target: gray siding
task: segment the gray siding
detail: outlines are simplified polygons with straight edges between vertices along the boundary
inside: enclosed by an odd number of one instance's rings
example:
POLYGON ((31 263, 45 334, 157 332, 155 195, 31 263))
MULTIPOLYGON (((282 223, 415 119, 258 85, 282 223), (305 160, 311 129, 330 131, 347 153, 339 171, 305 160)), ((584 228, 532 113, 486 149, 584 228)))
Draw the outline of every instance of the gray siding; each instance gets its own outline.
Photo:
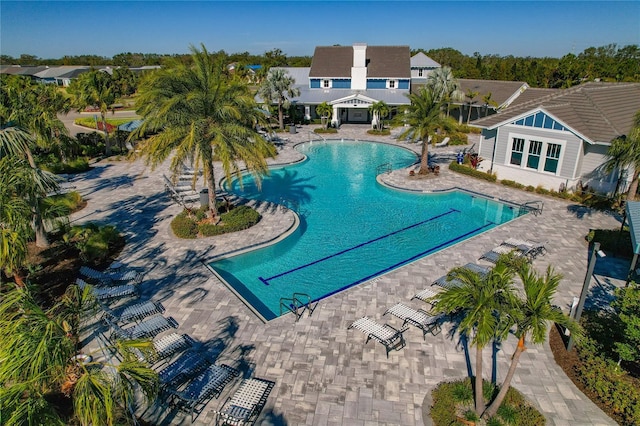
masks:
POLYGON ((510 132, 527 136, 528 139, 544 138, 548 138, 566 142, 563 147, 561 154, 562 158, 562 164, 558 176, 566 178, 574 178, 574 172, 576 164, 580 159, 582 140, 571 133, 551 130, 520 126, 506 125, 499 128, 496 153, 495 162, 501 164, 507 164, 506 156, 510 149, 511 140, 509 136, 510 132))
POLYGON ((493 149, 497 132, 496 130, 489 130, 483 129, 482 133, 483 139, 479 148, 479 156, 490 161, 493 155, 493 149))

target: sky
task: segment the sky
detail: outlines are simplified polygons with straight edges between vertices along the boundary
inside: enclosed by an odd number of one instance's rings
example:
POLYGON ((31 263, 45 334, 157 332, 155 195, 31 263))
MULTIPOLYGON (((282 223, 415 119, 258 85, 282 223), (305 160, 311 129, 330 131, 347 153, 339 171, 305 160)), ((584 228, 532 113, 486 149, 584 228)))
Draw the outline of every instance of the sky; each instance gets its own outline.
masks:
POLYGON ((188 53, 190 45, 204 44, 209 51, 223 50, 229 53, 263 54, 273 49, 280 49, 288 56, 313 56, 314 46, 362 44, 373 45, 408 45, 413 49, 454 48, 469 56, 473 53, 541 57, 561 57, 568 53, 578 54, 588 47, 597 47, 614 43, 619 45, 640 44, 640 1, 472 1, 335 1, 329 0, 263 1, 14 1, 0 0, 0 53, 14 57, 27 54, 46 59, 87 54, 110 57, 123 52, 170 54, 188 53))

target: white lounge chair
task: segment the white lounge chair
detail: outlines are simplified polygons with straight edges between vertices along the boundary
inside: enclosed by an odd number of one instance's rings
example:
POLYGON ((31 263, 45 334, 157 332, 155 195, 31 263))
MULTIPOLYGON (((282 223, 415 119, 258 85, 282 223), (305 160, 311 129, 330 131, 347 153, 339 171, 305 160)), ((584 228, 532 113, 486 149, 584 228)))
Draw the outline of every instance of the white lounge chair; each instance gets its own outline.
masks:
POLYGON ((543 255, 546 254, 546 250, 545 243, 537 242, 537 241, 515 238, 510 238, 501 243, 503 245, 519 249, 520 250, 526 252, 527 256, 534 257, 541 254, 543 255))
POLYGON ((92 281, 96 282, 96 281, 104 285, 112 285, 118 283, 129 283, 138 284, 141 282, 144 275, 142 272, 132 270, 117 272, 102 272, 86 266, 82 266, 80 269, 80 274, 92 281))
POLYGON ((164 313, 165 309, 163 305, 159 302, 149 301, 145 301, 113 310, 105 306, 102 307, 103 313, 103 318, 105 317, 116 323, 123 325, 132 322, 136 322, 153 315, 164 313))
POLYGON ((528 253, 528 248, 523 250, 519 248, 505 245, 499 245, 493 249, 488 252, 484 253, 479 259, 479 261, 483 259, 495 264, 501 256, 507 254, 511 254, 515 257, 523 257, 528 253))
POLYGON ((166 390, 171 395, 170 404, 180 409, 191 413, 191 419, 193 422, 194 413, 199 413, 206 404, 208 399, 219 396, 225 386, 240 373, 233 368, 224 364, 220 365, 213 364, 208 367, 195 378, 187 384, 185 388, 179 391, 172 389, 166 390))
POLYGON ((420 300, 424 302, 430 303, 430 299, 438 294, 439 292, 431 288, 427 288, 423 290, 414 295, 411 300, 416 299, 420 300))
MULTIPOLYGON (((92 292, 95 298, 100 301, 109 301, 114 299, 118 299, 126 297, 138 296, 137 288, 133 285, 127 284, 128 285, 123 285, 108 287, 101 287, 99 288, 92 286, 92 292)), ((79 278, 76 279, 76 283, 80 289, 84 289, 85 287, 91 285, 79 278)))
POLYGON ((171 328, 177 328, 178 326, 177 322, 171 317, 167 318, 160 315, 156 315, 145 320, 131 327, 125 329, 110 321, 106 320, 112 331, 111 333, 110 340, 117 339, 136 340, 134 339, 152 338, 164 331, 168 330, 171 328))
POLYGON ((221 409, 214 412, 217 414, 216 424, 233 425, 238 425, 253 424, 264 407, 271 391, 275 384, 274 382, 256 378, 243 380, 238 389, 231 397, 226 400, 221 409))
POLYGON ((437 147, 443 147, 447 146, 450 140, 450 137, 446 137, 440 142, 435 144, 434 146, 437 147))
POLYGON ((365 316, 353 322, 347 329, 355 328, 368 335, 365 344, 370 340, 374 339, 385 346, 387 358, 390 350, 395 349, 399 350, 405 346, 405 340, 402 333, 407 330, 404 328, 399 330, 387 324, 380 324, 373 320, 365 316))
MULTIPOLYGON (((462 282, 456 278, 450 279, 448 274, 435 280, 431 285, 436 285, 447 289, 449 288, 461 286, 462 282)), ((461 267, 470 270, 482 276, 486 275, 490 269, 489 267, 484 267, 480 265, 473 263, 468 263, 461 267)))
POLYGON ((403 320, 403 325, 410 324, 422 330, 424 339, 426 340, 426 334, 430 333, 436 336, 441 330, 440 322, 444 316, 443 314, 432 315, 421 309, 416 310, 401 303, 398 303, 387 310, 383 315, 390 314, 402 320, 403 320))

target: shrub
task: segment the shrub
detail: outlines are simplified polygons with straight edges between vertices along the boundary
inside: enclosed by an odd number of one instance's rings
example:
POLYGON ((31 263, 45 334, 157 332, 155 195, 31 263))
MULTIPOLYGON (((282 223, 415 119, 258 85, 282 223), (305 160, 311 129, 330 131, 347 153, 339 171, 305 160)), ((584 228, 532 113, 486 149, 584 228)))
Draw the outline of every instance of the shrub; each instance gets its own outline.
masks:
POLYGON ((249 228, 257 223, 260 219, 259 213, 247 206, 239 206, 226 213, 225 213, 220 216, 225 227, 231 228, 235 231, 249 228))
POLYGON ((500 183, 505 186, 521 189, 525 188, 525 186, 524 185, 514 181, 510 180, 501 180, 500 183))
POLYGON ((475 127, 470 126, 466 124, 461 124, 459 125, 458 126, 458 131, 463 133, 467 133, 480 134, 482 131, 482 129, 475 127))
POLYGON ((379 131, 375 129, 371 129, 367 131, 368 134, 375 135, 383 136, 390 135, 391 133, 391 131, 387 128, 384 129, 380 131, 379 131))
POLYGON ((468 138, 466 134, 461 132, 453 132, 448 135, 450 138, 449 145, 467 145, 468 143, 468 138))
POLYGON ((535 187, 531 186, 533 185, 529 185, 525 187, 525 191, 529 192, 533 192, 535 191, 535 187))
POLYGON ((222 234, 228 231, 222 226, 210 223, 201 223, 197 225, 197 232, 204 237, 208 237, 222 234))
POLYGON ((93 223, 89 223, 81 226, 74 226, 63 235, 63 240, 69 244, 74 245, 80 252, 80 256, 83 261, 91 263, 98 264, 106 260, 111 253, 112 249, 124 242, 124 238, 115 227, 110 225, 102 226, 93 223))
POLYGON ((337 133, 338 131, 337 129, 329 127, 330 128, 325 129, 321 128, 314 129, 314 133, 321 134, 330 134, 337 133))
POLYGON ((44 170, 51 171, 49 172, 57 174, 74 173, 78 173, 87 171, 91 169, 91 168, 87 159, 81 157, 69 161, 65 163, 61 162, 50 162, 46 163, 41 166, 44 170))
MULTIPOLYGON (((519 391, 511 387, 507 392, 506 396, 495 417, 487 421, 487 425, 500 425, 504 424, 511 425, 540 426, 546 423, 545 417, 529 403, 519 391)), ((468 378, 454 382, 442 382, 432 391, 433 403, 430 414, 435 426, 447 426, 456 424, 457 403, 468 404, 461 401, 456 401, 456 395, 463 395, 462 387, 466 387, 473 395, 471 380, 468 378)), ((483 380, 483 391, 486 401, 495 394, 496 388, 490 383, 483 380)), ((475 412, 471 410, 466 405, 462 405, 464 412, 463 416, 468 420, 473 420, 471 414, 467 419, 467 414, 470 410, 475 417, 475 412)))
POLYGON ((635 425, 640 424, 640 392, 637 381, 632 379, 619 368, 617 364, 601 355, 599 346, 596 341, 589 337, 584 337, 577 342, 576 347, 578 355, 581 361, 577 367, 577 377, 589 390, 593 392, 602 403, 610 408, 616 415, 618 422, 624 425, 635 425))
POLYGON ((545 195, 549 195, 551 192, 551 191, 539 185, 535 188, 535 192, 539 194, 545 195))
POLYGON ((228 209, 228 211, 220 215, 220 223, 216 224, 205 221, 206 217, 207 207, 200 208, 191 214, 186 210, 176 216, 171 223, 172 230, 177 237, 182 238, 191 239, 196 238, 198 234, 204 237, 214 236, 246 229, 258 223, 261 217, 258 212, 247 206, 234 206, 221 200, 217 205, 220 211, 228 209))
POLYGON ((630 258, 633 256, 633 247, 628 226, 625 226, 621 233, 620 229, 613 229, 607 230, 603 229, 591 230, 585 238, 589 242, 600 242, 602 251, 613 253, 621 257, 630 258))
POLYGON ((179 214, 173 219, 171 223, 171 227, 174 233, 178 238, 193 239, 197 237, 198 227, 195 221, 191 218, 186 210, 179 214))
POLYGON ((496 182, 496 177, 495 175, 476 170, 470 167, 463 165, 459 165, 454 161, 449 165, 449 169, 462 174, 485 180, 491 182, 496 182))
POLYGON ((81 195, 76 191, 72 191, 67 193, 54 195, 46 198, 49 209, 52 208, 59 212, 63 215, 67 215, 73 212, 78 211, 84 202, 81 195))

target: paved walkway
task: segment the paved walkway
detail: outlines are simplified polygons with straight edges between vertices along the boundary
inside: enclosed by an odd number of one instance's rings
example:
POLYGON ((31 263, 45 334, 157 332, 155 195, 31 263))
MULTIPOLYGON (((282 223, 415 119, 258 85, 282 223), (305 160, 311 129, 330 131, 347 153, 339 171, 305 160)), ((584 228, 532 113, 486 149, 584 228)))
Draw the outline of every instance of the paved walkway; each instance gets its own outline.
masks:
MULTIPOLYGON (((396 326, 402 325, 394 318, 381 318, 386 308, 400 301, 417 308, 421 305, 409 298, 452 268, 474 260, 504 239, 513 236, 548 241, 548 254, 533 263, 540 272, 552 265, 564 276, 556 302, 566 308, 580 291, 587 265, 588 248, 583 236, 592 228, 619 228, 619 219, 567 202, 512 189, 448 172, 446 165, 456 149, 448 147, 432 150, 443 164, 439 177, 409 177, 407 170, 395 171, 380 178, 392 186, 424 191, 461 187, 517 202, 544 199, 544 213, 540 216, 528 215, 322 301, 312 317, 304 317, 297 323, 290 314, 264 324, 203 265, 203 261, 224 253, 272 241, 295 224, 293 212, 270 205, 259 205, 264 219, 252 229, 232 235, 196 240, 181 240, 173 237, 168 223, 181 210, 164 194, 162 175, 168 168, 147 169, 142 162, 98 162, 92 171, 75 179, 75 184, 89 205, 71 218, 74 222, 99 221, 115 225, 126 234, 128 242, 119 260, 149 270, 141 287, 144 299, 160 300, 180 325, 179 331, 197 339, 219 361, 238 367, 244 374, 272 380, 276 383, 258 424, 358 425, 373 424, 406 425, 423 424, 421 404, 426 393, 440 381, 465 375, 470 361, 447 325, 441 335, 424 338, 414 327, 406 331, 407 347, 386 357, 384 347, 371 341, 366 346, 364 334, 346 328, 356 319, 365 315, 396 326)), ((550 425, 609 425, 616 424, 582 394, 556 365, 547 344, 539 346, 531 345, 523 355, 513 382, 545 415, 550 425)), ((629 263, 608 257, 599 259, 589 301, 601 302, 615 285, 620 285, 629 263)), ((273 163, 288 163, 303 158, 292 146, 311 138, 306 127, 296 134, 284 134, 289 139, 273 163)), ((146 411, 144 417, 157 424, 188 424, 189 418, 161 406, 146 411)), ((389 137, 367 136, 365 127, 344 125, 335 137, 396 143, 389 137)), ((502 381, 516 342, 512 337, 496 350, 497 378, 502 381)), ((213 410, 221 406, 233 386, 218 398, 209 402, 194 424, 211 424, 214 419, 213 410)), ((486 348, 484 372, 488 379, 492 373, 491 348, 486 348)), ((417 146, 402 144, 417 151, 417 146)))

